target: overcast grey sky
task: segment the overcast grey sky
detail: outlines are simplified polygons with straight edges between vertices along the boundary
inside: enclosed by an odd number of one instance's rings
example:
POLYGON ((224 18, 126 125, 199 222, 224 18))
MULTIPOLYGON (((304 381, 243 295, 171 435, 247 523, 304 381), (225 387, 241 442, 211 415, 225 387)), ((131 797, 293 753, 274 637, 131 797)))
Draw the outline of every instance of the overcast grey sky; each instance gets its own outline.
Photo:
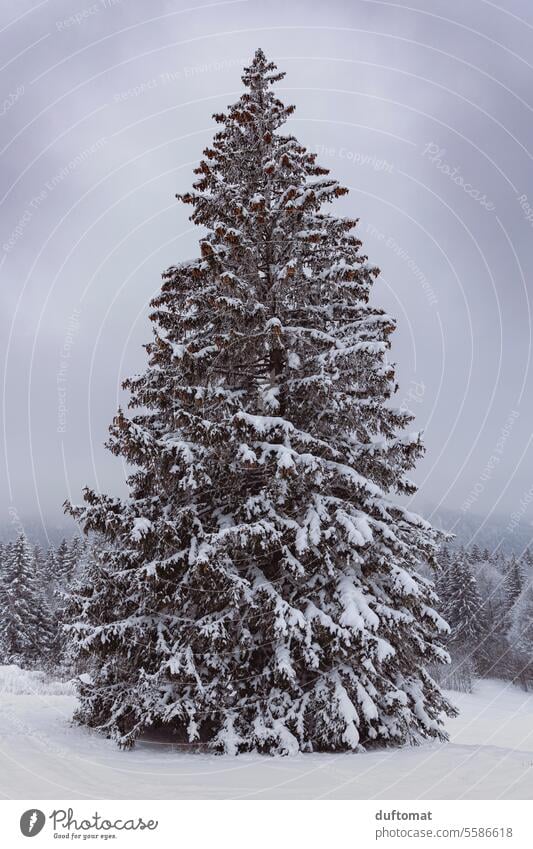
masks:
POLYGON ((416 426, 425 430, 426 456, 414 475, 421 488, 413 505, 424 512, 438 504, 473 513, 533 516, 533 478, 530 284, 533 267, 533 6, 525 0, 426 1, 330 0, 326 3, 285 0, 234 0, 230 2, 82 0, 3 0, 0 13, 1 292, 0 333, 3 408, 0 513, 56 522, 67 494, 77 499, 84 483, 115 493, 123 492, 124 468, 102 446, 121 396, 120 380, 144 366, 143 343, 149 340, 148 306, 166 266, 195 255, 198 236, 174 194, 191 186, 193 166, 215 130, 211 115, 240 96, 240 70, 259 45, 288 74, 278 88, 280 97, 298 107, 289 127, 352 192, 338 204, 339 211, 358 216, 366 253, 382 270, 373 298, 398 318, 393 350, 400 386, 398 400, 416 412, 416 426))

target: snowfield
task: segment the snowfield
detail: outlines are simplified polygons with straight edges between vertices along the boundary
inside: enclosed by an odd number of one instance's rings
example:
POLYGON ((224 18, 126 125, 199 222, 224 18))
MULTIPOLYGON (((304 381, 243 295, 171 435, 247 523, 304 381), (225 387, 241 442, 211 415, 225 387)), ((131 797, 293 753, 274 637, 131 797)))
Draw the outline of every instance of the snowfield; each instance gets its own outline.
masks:
POLYGON ((26 673, 15 667, 1 667, 0 672, 0 792, 3 798, 76 799, 123 799, 132 798, 175 799, 487 799, 528 799, 533 797, 533 696, 503 681, 478 681, 474 694, 448 693, 460 710, 460 717, 449 721, 450 743, 358 754, 330 754, 302 755, 287 758, 245 755, 236 758, 178 752, 167 743, 141 742, 134 751, 120 752, 112 742, 70 723, 76 700, 70 685, 47 681, 42 673, 26 673))

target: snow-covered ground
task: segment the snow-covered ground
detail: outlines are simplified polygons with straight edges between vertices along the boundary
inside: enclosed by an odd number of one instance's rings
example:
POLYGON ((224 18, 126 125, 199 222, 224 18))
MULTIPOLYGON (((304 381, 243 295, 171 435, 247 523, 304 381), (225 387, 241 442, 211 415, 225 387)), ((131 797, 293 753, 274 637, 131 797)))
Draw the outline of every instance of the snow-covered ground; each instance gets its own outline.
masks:
POLYGON ((524 799, 533 797, 533 696, 502 681, 479 681, 474 694, 449 693, 462 712, 458 718, 449 722, 450 743, 353 755, 303 755, 290 758, 275 758, 246 755, 235 758, 177 752, 164 743, 141 743, 131 752, 120 752, 113 743, 70 723, 76 700, 69 686, 47 681, 40 673, 26 674, 12 667, 0 668, 0 793, 2 798, 100 799, 143 798, 166 799, 197 798, 304 799, 308 798, 399 799, 524 799))

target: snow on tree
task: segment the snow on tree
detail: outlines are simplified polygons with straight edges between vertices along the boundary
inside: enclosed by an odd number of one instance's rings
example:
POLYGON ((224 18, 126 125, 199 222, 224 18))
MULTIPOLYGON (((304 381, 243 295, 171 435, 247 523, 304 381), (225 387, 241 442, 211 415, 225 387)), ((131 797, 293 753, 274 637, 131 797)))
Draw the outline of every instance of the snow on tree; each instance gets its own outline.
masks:
POLYGON ((467 556, 459 554, 452 563, 448 571, 442 613, 449 623, 451 630, 448 645, 452 659, 452 668, 445 678, 447 685, 457 689, 471 691, 473 676, 477 673, 483 673, 491 664, 487 625, 487 612, 467 556))
POLYGON ((493 554, 491 559, 495 566, 499 569, 502 574, 505 574, 508 568, 508 562, 503 551, 500 550, 493 554))
POLYGON ((88 563, 93 555, 91 544, 81 536, 77 535, 73 537, 70 546, 70 554, 72 562, 69 583, 77 581, 86 571, 88 567, 88 563))
POLYGON ((52 601, 53 599, 54 583, 50 576, 48 559, 49 553, 45 553, 39 544, 33 545, 33 565, 36 583, 38 584, 40 593, 41 593, 51 611, 53 607, 52 601))
POLYGON ((526 688, 533 682, 533 585, 528 584, 516 601, 510 614, 511 624, 508 633, 508 640, 512 650, 514 662, 514 677, 518 678, 526 688))
POLYGON ((520 563, 514 554, 511 557, 506 573, 504 583, 504 588, 507 610, 511 609, 517 600, 521 593, 524 585, 524 577, 520 563))
POLYGON ((483 601, 479 592, 476 579, 470 567, 465 559, 457 557, 450 568, 447 586, 447 594, 444 612, 451 629, 450 638, 450 643, 468 647, 474 649, 484 634, 485 629, 483 601))
POLYGON ((58 592, 63 583, 63 578, 62 569, 58 561, 56 549, 51 545, 45 555, 42 570, 43 578, 45 586, 45 596, 48 604, 51 610, 55 611, 59 603, 59 599, 58 592))
POLYGON ((41 546, 38 544, 33 545, 33 556, 34 562, 36 567, 39 572, 44 572, 45 566, 46 558, 41 546))
POLYGON ((14 542, 9 544, 5 549, 1 600, 0 643, 5 662, 23 665, 34 665, 49 658, 51 647, 51 636, 53 628, 50 612, 44 597, 40 577, 37 571, 33 551, 23 532, 14 542))
POLYGON ((76 534, 72 539, 70 543, 69 547, 71 554, 71 558, 75 564, 82 556, 85 549, 85 540, 80 536, 76 534))
POLYGON ((395 321, 368 300, 378 272, 361 252, 354 219, 334 216, 328 206, 347 193, 293 136, 279 131, 294 109, 277 100, 271 86, 284 77, 259 49, 242 77, 246 92, 227 112, 214 116, 221 127, 196 170, 197 182, 181 199, 192 206, 192 220, 203 229, 199 258, 170 267, 152 307, 153 334, 146 372, 126 381, 133 415, 119 411, 110 429, 109 449, 133 466, 127 500, 85 490, 85 506, 66 506, 86 531, 100 534, 102 551, 72 600, 70 631, 78 658, 88 669, 81 682, 79 721, 103 730, 127 748, 147 726, 168 726, 190 741, 199 740, 222 752, 355 750, 378 744, 396 745, 422 738, 445 738, 441 716, 455 712, 425 668, 449 660, 439 640, 448 627, 435 611, 432 584, 417 573, 423 561, 434 565, 440 534, 394 498, 416 490, 407 475, 423 452, 420 436, 405 431, 413 416, 390 403, 397 387, 388 354, 395 321))
POLYGON ((494 566, 492 560, 485 559, 482 563, 478 564, 474 571, 478 589, 481 596, 485 635, 478 655, 477 672, 489 677, 508 677, 509 671, 509 648, 506 636, 505 614, 506 606, 506 599, 501 572, 494 566))
POLYGON ((445 606, 448 589, 448 585, 449 573, 452 562, 452 556, 448 547, 445 544, 439 551, 437 559, 438 569, 436 573, 435 584, 435 590, 438 597, 438 608, 441 612, 445 606))
POLYGON ((437 563, 439 567, 438 574, 444 576, 447 572, 453 560, 452 554, 448 545, 443 545, 438 552, 437 559, 437 563))
POLYGON ((57 580, 60 586, 67 586, 73 576, 75 568, 77 553, 77 549, 68 543, 66 539, 62 539, 55 553, 55 559, 57 571, 57 580))
POLYGON ((5 630, 5 624, 7 620, 8 603, 7 590, 7 576, 6 563, 9 544, 5 545, 0 542, 0 664, 7 663, 7 648, 4 642, 6 637, 5 630))
POLYGON ((531 569, 533 566, 533 553, 532 555, 529 545, 523 554, 522 559, 524 563, 527 570, 531 569))
POLYGON ((59 661, 63 667, 69 668, 75 666, 75 658, 72 648, 66 639, 66 630, 70 622, 70 613, 72 609, 71 599, 80 591, 83 581, 87 579, 90 564, 95 556, 92 544, 76 535, 69 545, 71 561, 73 565, 70 575, 70 579, 59 585, 55 593, 56 601, 57 633, 56 644, 59 661))
POLYGON ((475 542, 469 552, 469 560, 471 564, 476 564, 482 561, 483 557, 482 553, 478 545, 475 542))
POLYGON ((440 550, 438 556, 438 561, 440 566, 446 568, 451 564, 452 558, 448 545, 444 545, 440 550))

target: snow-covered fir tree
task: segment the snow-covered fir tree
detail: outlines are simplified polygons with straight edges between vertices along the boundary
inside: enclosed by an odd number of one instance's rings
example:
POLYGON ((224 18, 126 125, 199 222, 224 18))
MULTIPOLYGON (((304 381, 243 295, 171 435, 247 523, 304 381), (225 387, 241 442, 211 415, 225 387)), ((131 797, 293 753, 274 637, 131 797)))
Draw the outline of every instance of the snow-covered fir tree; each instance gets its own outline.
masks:
POLYGON ((39 573, 44 575, 45 569, 46 560, 46 556, 40 544, 35 544, 33 547, 33 557, 36 569, 39 573))
POLYGON ((357 750, 374 745, 396 745, 426 737, 443 738, 442 715, 454 712, 425 668, 448 660, 439 638, 447 626, 433 608, 436 600, 431 584, 417 573, 421 562, 433 563, 440 536, 396 497, 415 492, 408 473, 424 450, 419 435, 404 432, 413 416, 390 402, 397 388, 388 353, 395 320, 368 300, 378 272, 362 253, 354 219, 334 216, 328 204, 347 193, 294 137, 280 130, 294 110, 278 101, 271 86, 284 77, 259 49, 242 77, 246 92, 225 113, 214 116, 221 127, 197 169, 193 190, 180 198, 192 207, 192 221, 203 228, 199 258, 170 267, 152 304, 153 340, 147 347, 147 371, 125 382, 134 414, 118 413, 110 430, 109 448, 136 468, 129 478, 130 498, 122 499, 85 490, 85 506, 68 508, 87 531, 100 534, 103 550, 71 602, 72 636, 79 658, 90 667, 80 686, 79 721, 103 730, 127 747, 150 725, 167 725, 190 741, 200 740, 225 753, 252 750, 283 753, 318 750, 357 750))
POLYGON ((4 643, 5 637, 5 624, 7 617, 8 604, 7 589, 7 573, 6 566, 8 545, 4 545, 4 543, 0 542, 0 663, 6 663, 7 655, 6 647, 4 643))
POLYGON ((438 562, 442 570, 446 571, 450 565, 452 561, 452 556, 448 545, 441 546, 438 556, 438 562))
POLYGON ((44 596, 41 578, 37 571, 33 550, 22 532, 15 541, 6 546, 4 555, 3 584, 0 602, 1 607, 0 630, 0 645, 4 660, 8 663, 16 663, 23 666, 46 663, 50 659, 53 625, 50 612, 44 596))
POLYGON ((522 558, 524 565, 527 570, 531 569, 533 566, 533 555, 531 551, 529 545, 523 554, 522 558))
POLYGON ((472 547, 469 552, 469 560, 471 564, 476 564, 482 561, 483 557, 482 552, 476 542, 472 547))
POLYGON ((73 576, 74 572, 77 554, 73 544, 69 544, 64 537, 54 554, 56 572, 56 580, 60 586, 67 586, 73 576))
POLYGON ((527 584, 516 601, 510 614, 511 625, 507 634, 513 660, 513 676, 520 681, 526 688, 533 685, 533 584, 527 584))
POLYGON ((520 562, 513 553, 507 568, 504 583, 504 590, 506 599, 507 609, 511 609, 521 594, 524 586, 524 577, 520 562))
POLYGON ((450 568, 453 560, 448 546, 444 545, 439 552, 437 560, 438 567, 435 578, 435 590, 438 597, 438 608, 441 612, 445 607, 448 590, 448 583, 450 568))
POLYGON ((487 619, 486 603, 482 598, 478 588, 477 581, 469 561, 469 553, 459 553, 448 569, 441 611, 449 623, 451 630, 448 641, 448 646, 452 660, 452 670, 444 679, 450 687, 471 691, 473 678, 476 674, 483 674, 492 666, 487 619))
POLYGON ((74 562, 74 567, 72 577, 67 584, 58 587, 56 594, 56 608, 55 613, 58 625, 56 639, 58 658, 63 670, 73 671, 76 666, 76 648, 67 638, 68 627, 72 622, 73 601, 84 588, 85 583, 89 578, 91 566, 95 558, 94 542, 75 536, 70 545, 74 562))
POLYGON ((489 677, 508 677, 507 672, 508 648, 505 621, 506 600, 503 583, 503 576, 490 557, 484 557, 482 562, 475 567, 474 572, 477 586, 482 602, 482 614, 485 633, 481 647, 484 656, 477 665, 477 671, 489 677))
POLYGON ((64 582, 64 577, 58 560, 56 548, 52 544, 47 550, 43 565, 43 577, 45 584, 45 594, 47 602, 51 610, 55 611, 59 603, 59 594, 64 582))
POLYGON ((475 649, 486 632, 483 602, 478 589, 476 580, 468 563, 464 557, 458 556, 452 564, 449 570, 446 588, 446 596, 444 612, 451 629, 450 638, 450 643, 469 648, 475 649))
POLYGON ((84 566, 88 552, 88 547, 85 540, 80 535, 75 535, 72 539, 70 545, 70 555, 71 567, 69 571, 68 580, 70 582, 77 578, 84 570, 84 566))

